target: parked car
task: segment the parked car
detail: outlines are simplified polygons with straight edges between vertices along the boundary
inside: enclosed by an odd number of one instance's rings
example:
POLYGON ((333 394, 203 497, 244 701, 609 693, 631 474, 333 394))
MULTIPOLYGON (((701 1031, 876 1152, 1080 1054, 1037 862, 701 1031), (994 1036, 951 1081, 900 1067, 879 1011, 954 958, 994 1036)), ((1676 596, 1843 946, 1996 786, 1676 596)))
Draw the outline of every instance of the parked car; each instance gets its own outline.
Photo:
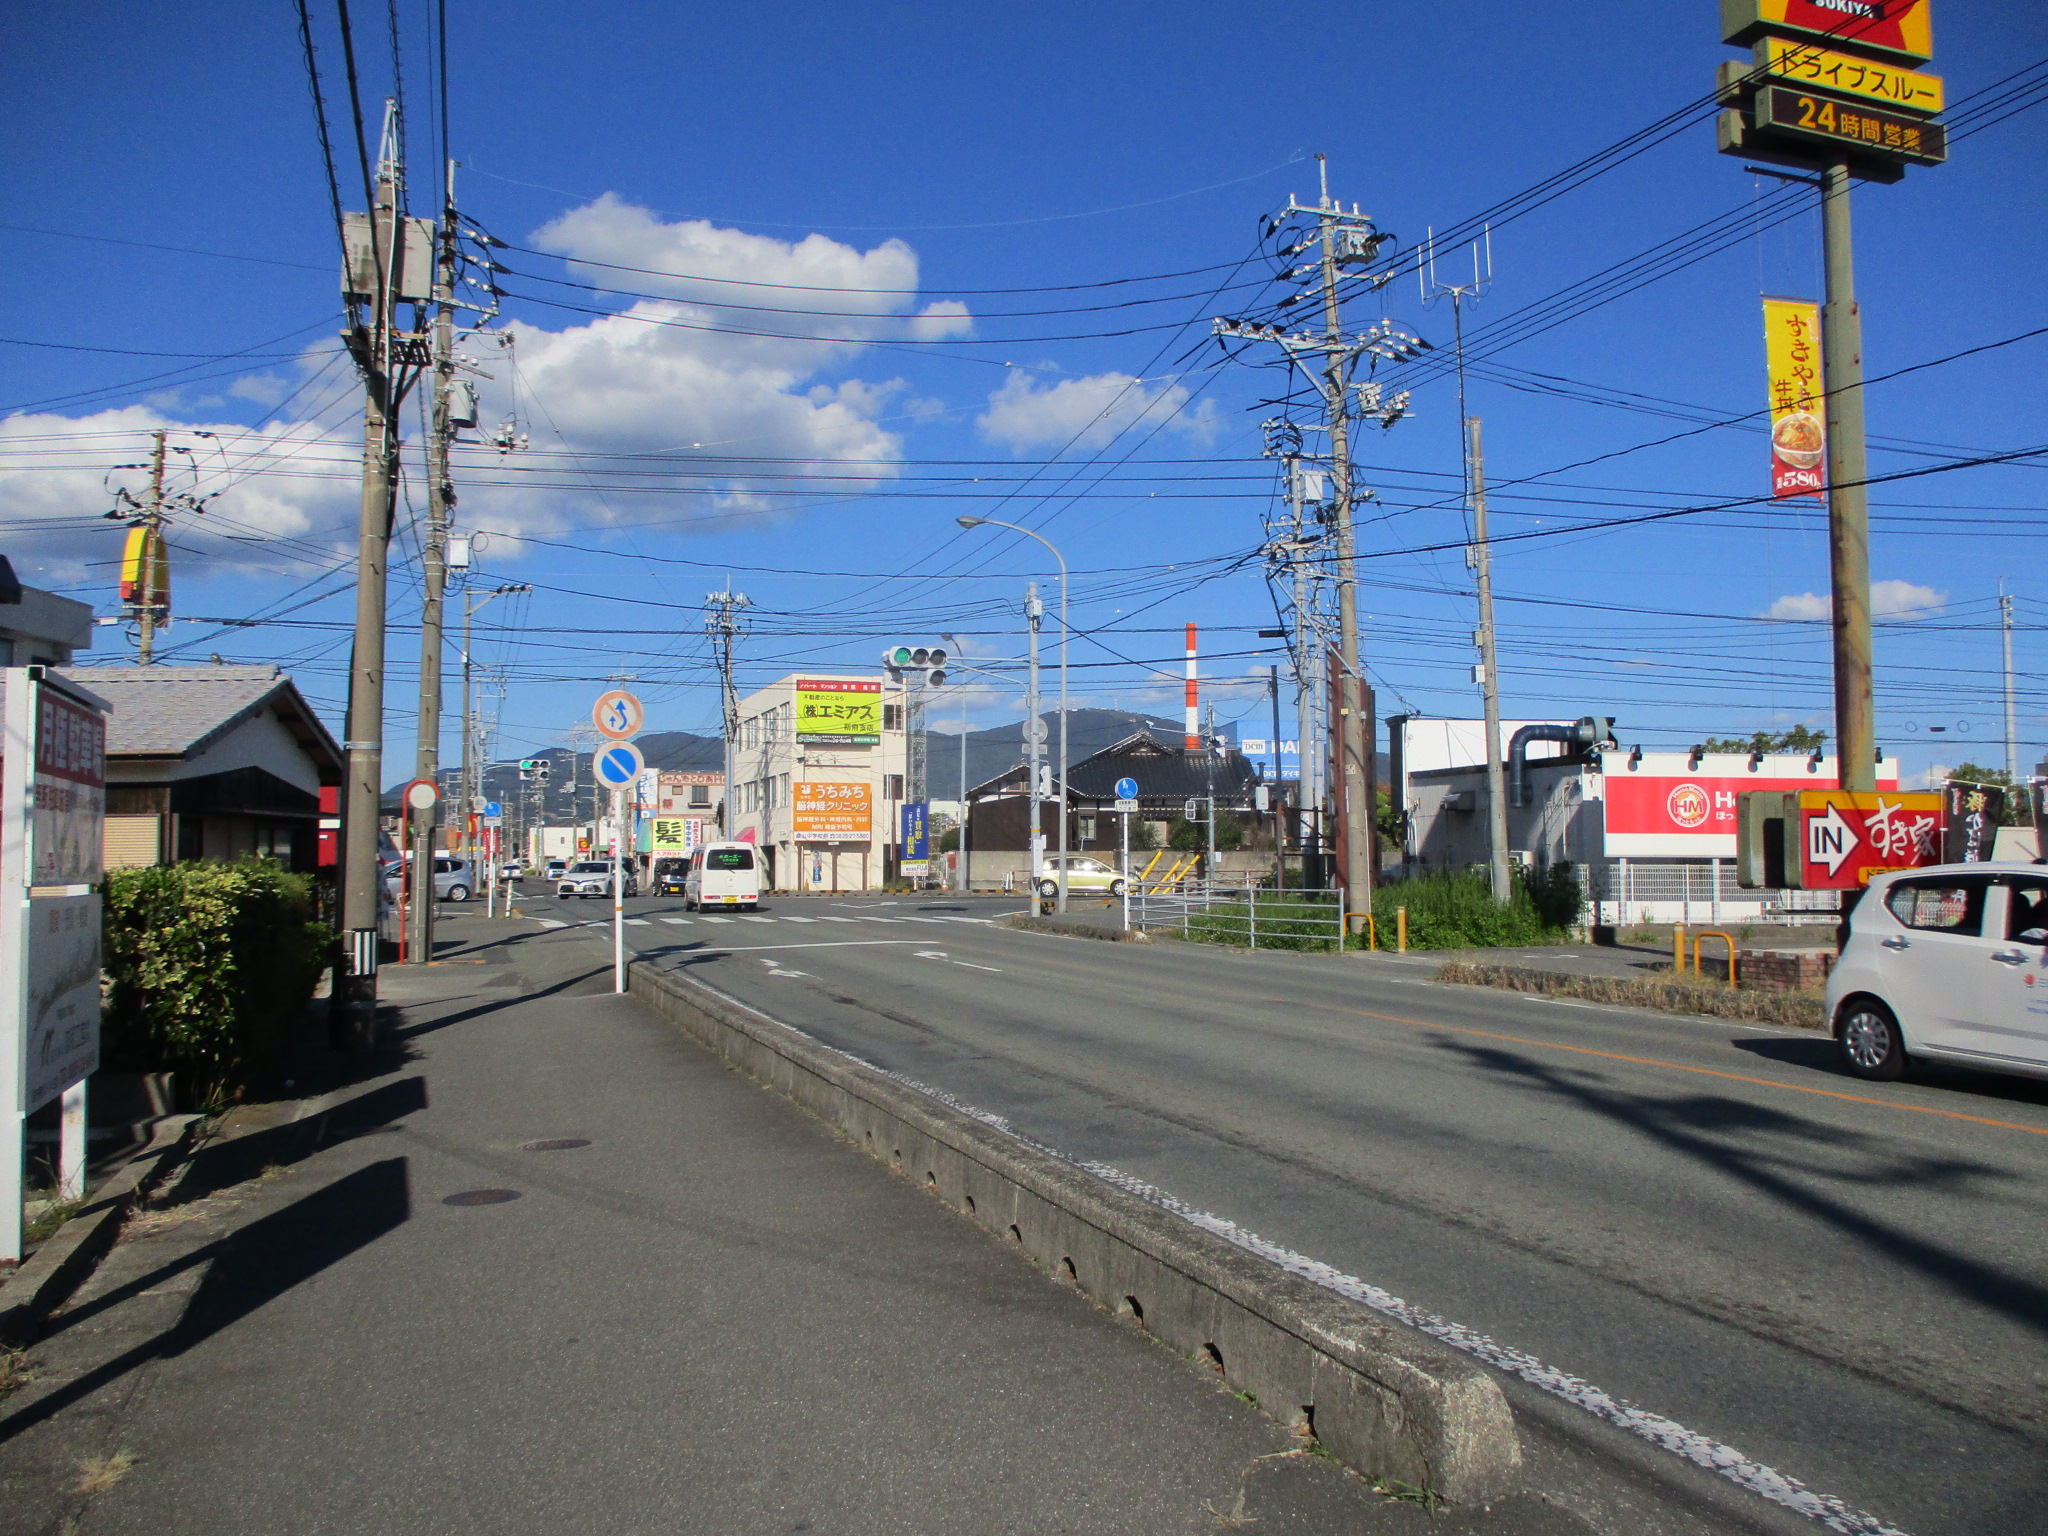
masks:
MULTIPOLYGON (((1082 893, 1106 894, 1112 897, 1121 897, 1125 888, 1124 878, 1110 865, 1086 855, 1070 854, 1066 856, 1066 881, 1069 894, 1082 893)), ((1058 894, 1058 879, 1060 872, 1060 855, 1052 854, 1044 858, 1037 892, 1043 899, 1055 899, 1058 894)))
POLYGON ((2032 1076, 2048 1077, 2048 868, 2036 863, 1996 862, 1936 866, 1875 877, 1851 915, 1849 937, 1827 986, 1826 1000, 1843 1062, 1850 1072, 1869 1079, 1896 1079, 1919 1057, 2032 1076))
POLYGON ((661 895, 686 894, 687 879, 690 862, 688 856, 670 855, 654 859, 650 884, 653 893, 661 895))
MULTIPOLYGON (((557 885, 557 897, 572 897, 611 896, 613 866, 610 860, 582 860, 569 867, 561 876, 557 885)), ((623 865, 622 895, 629 897, 637 894, 635 876, 631 865, 623 865)))
POLYGON ((562 858, 550 858, 544 863, 542 878, 552 881, 560 879, 567 869, 569 861, 562 858))
POLYGON ((760 870, 754 845, 742 842, 710 843, 692 853, 684 890, 685 909, 702 910, 708 907, 758 909, 760 896, 760 870))
MULTIPOLYGON (((475 869, 469 861, 438 853, 433 860, 434 899, 452 902, 468 901, 476 885, 475 869)), ((403 870, 410 868, 411 860, 408 855, 401 863, 395 862, 388 867, 385 874, 386 889, 394 901, 402 895, 403 870)))

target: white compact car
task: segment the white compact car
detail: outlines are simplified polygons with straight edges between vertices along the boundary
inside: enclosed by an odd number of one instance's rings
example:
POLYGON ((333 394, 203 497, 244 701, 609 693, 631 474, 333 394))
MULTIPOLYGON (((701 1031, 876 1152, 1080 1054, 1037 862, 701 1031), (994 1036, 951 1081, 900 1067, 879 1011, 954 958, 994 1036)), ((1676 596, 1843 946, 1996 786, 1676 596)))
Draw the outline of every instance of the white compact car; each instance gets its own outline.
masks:
MULTIPOLYGON (((562 873, 557 885, 557 896, 561 898, 611 896, 612 863, 608 860, 584 860, 573 864, 562 873)), ((622 884, 624 896, 636 895, 634 872, 628 863, 624 868, 622 884)))
POLYGON ((1915 1057, 2048 1078, 2048 867, 2037 863, 1995 862, 1935 866, 1876 877, 1852 914, 1850 936, 1827 987, 1827 1003, 1844 1063, 1856 1076, 1895 1080, 1915 1057))

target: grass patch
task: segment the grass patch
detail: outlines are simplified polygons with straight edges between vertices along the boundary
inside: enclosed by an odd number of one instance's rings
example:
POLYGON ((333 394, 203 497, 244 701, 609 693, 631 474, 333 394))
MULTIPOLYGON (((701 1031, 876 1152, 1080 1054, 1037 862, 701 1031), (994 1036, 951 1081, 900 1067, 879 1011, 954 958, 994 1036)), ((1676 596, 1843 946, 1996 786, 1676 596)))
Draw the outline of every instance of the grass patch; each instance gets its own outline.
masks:
MULTIPOLYGON (((1399 911, 1406 910, 1408 949, 1425 950, 1534 946, 1572 942, 1570 929, 1583 907, 1580 887, 1573 866, 1559 863, 1541 871, 1524 871, 1507 902, 1496 901, 1486 876, 1468 872, 1444 871, 1381 885, 1374 891, 1373 912, 1380 950, 1392 950, 1398 942, 1399 911)), ((1157 933, 1204 942, 1251 948, 1254 919, 1257 949, 1328 951, 1337 947, 1335 897, 1287 896, 1278 892, 1257 902, 1224 903, 1190 913, 1184 930, 1178 923, 1160 923, 1157 933)), ((1344 947, 1363 949, 1370 945, 1368 934, 1351 934, 1344 947)))
POLYGON ((81 1495, 94 1496, 108 1491, 122 1481, 135 1464, 136 1459, 130 1452, 120 1451, 107 1456, 88 1458, 80 1464, 80 1477, 75 1491, 81 1495))
POLYGON ((27 1244, 40 1244, 53 1235, 81 1209, 82 1201, 50 1199, 44 1202, 24 1221, 23 1238, 27 1244))
POLYGON ((31 1368, 28 1358, 18 1351, 0 1346, 0 1399, 4 1399, 29 1379, 31 1368))
POLYGON ((1449 983, 1492 987, 1530 994, 1565 997, 1668 1012, 1696 1014, 1826 1032, 1827 1026, 1823 993, 1816 991, 1771 992, 1734 989, 1714 980, 1661 977, 1610 977, 1575 975, 1483 963, 1453 962, 1443 967, 1436 979, 1449 983))

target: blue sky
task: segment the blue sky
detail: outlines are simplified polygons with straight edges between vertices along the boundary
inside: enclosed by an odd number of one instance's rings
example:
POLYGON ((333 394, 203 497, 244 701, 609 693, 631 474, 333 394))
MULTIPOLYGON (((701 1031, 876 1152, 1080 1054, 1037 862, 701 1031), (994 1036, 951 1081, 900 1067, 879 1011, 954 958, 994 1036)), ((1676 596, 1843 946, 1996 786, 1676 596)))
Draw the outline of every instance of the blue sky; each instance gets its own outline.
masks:
MULTIPOLYGON (((536 586, 484 610, 476 655, 503 673, 502 751, 558 744, 608 674, 637 674, 653 728, 714 728, 701 601, 728 573, 756 605, 741 681, 870 662, 885 643, 958 632, 981 659, 1016 657, 1022 582, 1051 572, 1037 544, 952 523, 963 512, 1028 523, 1060 546, 1072 568, 1078 700, 1172 712, 1182 624, 1201 623, 1220 718, 1259 721, 1272 608, 1253 552, 1276 485, 1257 430, 1278 375, 1221 359, 1205 322, 1277 295, 1252 253, 1260 217, 1289 195, 1315 196, 1315 151, 1329 155, 1333 189, 1412 247, 1702 97, 1721 58, 1716 6, 992 5, 487 7, 451 0, 449 136, 464 213, 501 240, 510 348, 473 342, 486 425, 512 420, 531 447, 458 456, 462 522, 487 534, 476 580, 536 586)), ((0 545, 27 578, 111 608, 119 528, 98 518, 154 425, 193 450, 183 484, 221 496, 176 539, 177 656, 281 660, 334 712, 344 695, 360 395, 334 356, 336 243, 292 7, 50 7, 17 20, 6 60, 4 291, 0 545)), ((1818 217, 1715 151, 1706 120, 1494 229, 1494 284, 1468 319, 1495 521, 1500 553, 1503 712, 1516 717, 1610 714, 1647 747, 1828 718, 1825 539, 1817 510, 1764 505, 1596 531, 1576 523, 1759 495, 1768 485, 1762 437, 1698 423, 1763 405, 1759 292, 1819 296, 1818 217), (1718 218, 1706 258, 1531 335, 1550 297, 1718 218)), ((2040 543, 2048 460, 1930 474, 1874 488, 1873 576, 1896 615, 1879 628, 1879 739, 1908 762, 2001 761, 1996 585, 2016 594, 2024 764, 2048 748, 2040 543)), ((2040 110, 1958 136, 1950 165, 1856 192, 1858 279, 1872 377, 2043 327, 2040 110)), ((1474 714, 1454 387, 1441 371, 1416 387, 1411 418, 1362 444, 1365 643, 1385 711, 1474 714)), ((2039 336, 1872 386, 1873 474, 2045 442, 2039 336)), ((1936 10, 1937 61, 1954 104, 2048 55, 2041 9, 2006 0, 1936 10)), ((432 211, 436 141, 429 5, 398 8, 416 213, 432 211)), ((411 755, 417 563, 394 576, 388 756, 411 755)), ((346 204, 362 202, 332 6, 311 6, 346 204)), ((1389 318, 1448 349, 1452 315, 1401 279, 1350 318, 1389 318)), ((372 113, 393 84, 385 14, 357 6, 357 52, 372 113)), ((978 725, 1017 715, 1015 685, 979 682, 957 702, 978 725)))

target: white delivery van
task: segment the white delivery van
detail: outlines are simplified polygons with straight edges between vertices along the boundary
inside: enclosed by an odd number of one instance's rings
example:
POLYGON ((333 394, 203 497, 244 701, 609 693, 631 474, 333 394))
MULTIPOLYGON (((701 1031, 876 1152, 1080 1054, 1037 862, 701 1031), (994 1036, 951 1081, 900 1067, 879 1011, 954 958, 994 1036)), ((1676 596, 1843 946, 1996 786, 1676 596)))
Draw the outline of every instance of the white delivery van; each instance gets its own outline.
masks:
POLYGON ((757 852, 753 844, 742 842, 711 842, 692 853, 684 890, 685 910, 732 908, 758 910, 760 895, 760 873, 757 852))

